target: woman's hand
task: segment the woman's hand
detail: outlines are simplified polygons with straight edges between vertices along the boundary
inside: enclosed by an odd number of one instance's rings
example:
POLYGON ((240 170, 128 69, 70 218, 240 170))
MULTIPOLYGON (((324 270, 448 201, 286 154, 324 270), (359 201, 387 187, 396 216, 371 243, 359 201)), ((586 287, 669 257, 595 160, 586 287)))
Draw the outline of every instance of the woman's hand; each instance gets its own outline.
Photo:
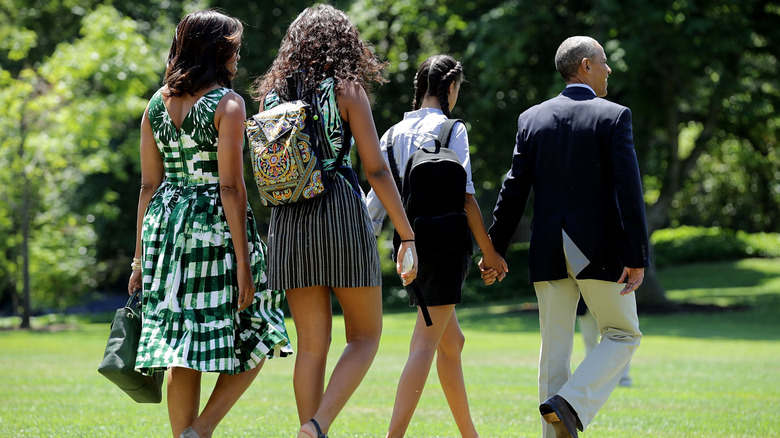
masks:
POLYGON ((248 265, 239 265, 237 274, 239 291, 238 302, 238 311, 242 311, 248 308, 253 303, 256 288, 252 274, 251 269, 248 265))
POLYGON ((142 290, 142 270, 133 270, 130 277, 128 284, 128 294, 131 295, 137 290, 142 290))
POLYGON ((397 272, 401 278, 404 286, 409 284, 417 277, 417 266, 418 268, 416 248, 413 240, 406 242, 402 242, 399 248, 399 251, 397 255, 397 272), (411 268, 406 271, 403 271, 404 259, 406 255, 407 249, 411 249, 412 263, 411 268))

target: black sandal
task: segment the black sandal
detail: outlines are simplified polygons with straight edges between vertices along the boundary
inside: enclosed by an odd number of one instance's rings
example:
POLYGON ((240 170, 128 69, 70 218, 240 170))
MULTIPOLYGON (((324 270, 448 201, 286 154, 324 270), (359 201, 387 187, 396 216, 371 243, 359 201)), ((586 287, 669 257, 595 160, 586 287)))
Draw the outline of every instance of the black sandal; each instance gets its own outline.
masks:
POLYGON ((317 438, 328 438, 327 435, 323 434, 319 425, 317 421, 313 418, 308 422, 311 422, 314 426, 317 432, 317 438))

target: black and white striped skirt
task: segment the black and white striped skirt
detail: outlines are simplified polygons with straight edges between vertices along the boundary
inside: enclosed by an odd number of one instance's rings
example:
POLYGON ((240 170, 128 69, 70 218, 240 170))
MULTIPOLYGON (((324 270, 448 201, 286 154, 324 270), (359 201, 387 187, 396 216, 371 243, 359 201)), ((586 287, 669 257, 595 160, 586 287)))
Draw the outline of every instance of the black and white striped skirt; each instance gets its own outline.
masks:
POLYGON ((382 282, 379 256, 368 213, 361 194, 356 193, 348 182, 343 177, 336 177, 332 190, 325 196, 311 201, 272 209, 268 238, 268 288, 273 289, 291 289, 322 285, 332 287, 358 287, 381 286, 382 282))

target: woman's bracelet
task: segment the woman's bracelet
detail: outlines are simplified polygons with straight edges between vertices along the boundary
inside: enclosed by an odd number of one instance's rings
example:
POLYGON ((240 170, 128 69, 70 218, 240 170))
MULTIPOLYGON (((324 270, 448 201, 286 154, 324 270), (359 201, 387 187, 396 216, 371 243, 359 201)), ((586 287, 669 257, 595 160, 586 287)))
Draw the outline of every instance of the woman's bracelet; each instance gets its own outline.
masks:
POLYGON ((133 258, 133 260, 131 264, 131 268, 133 271, 142 269, 142 263, 141 259, 137 258, 133 258))
POLYGON ((409 242, 415 242, 415 239, 405 239, 407 240, 403 240, 399 241, 402 243, 409 242))

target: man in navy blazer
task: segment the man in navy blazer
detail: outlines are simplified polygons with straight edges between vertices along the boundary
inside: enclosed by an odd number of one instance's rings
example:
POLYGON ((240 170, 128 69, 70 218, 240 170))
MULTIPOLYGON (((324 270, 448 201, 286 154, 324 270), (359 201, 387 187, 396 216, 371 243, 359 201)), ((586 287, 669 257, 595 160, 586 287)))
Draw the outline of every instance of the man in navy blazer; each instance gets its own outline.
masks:
MULTIPOLYGON (((614 389, 641 339, 634 291, 643 281, 645 267, 649 266, 647 228, 640 175, 633 143, 631 113, 628 108, 603 99, 607 94, 607 79, 611 72, 603 47, 591 37, 570 37, 559 46, 555 59, 556 68, 568 84, 561 94, 520 114, 512 165, 503 183, 493 214, 493 222, 489 234, 496 249, 505 256, 509 243, 524 212, 531 188, 534 192, 532 231, 529 260, 530 276, 538 298, 542 341, 539 368, 539 393, 544 437, 574 437, 588 425, 614 389), (597 319, 602 339, 572 375, 570 365, 579 292, 597 319)), ((505 273, 485 268, 486 284, 505 273)))

